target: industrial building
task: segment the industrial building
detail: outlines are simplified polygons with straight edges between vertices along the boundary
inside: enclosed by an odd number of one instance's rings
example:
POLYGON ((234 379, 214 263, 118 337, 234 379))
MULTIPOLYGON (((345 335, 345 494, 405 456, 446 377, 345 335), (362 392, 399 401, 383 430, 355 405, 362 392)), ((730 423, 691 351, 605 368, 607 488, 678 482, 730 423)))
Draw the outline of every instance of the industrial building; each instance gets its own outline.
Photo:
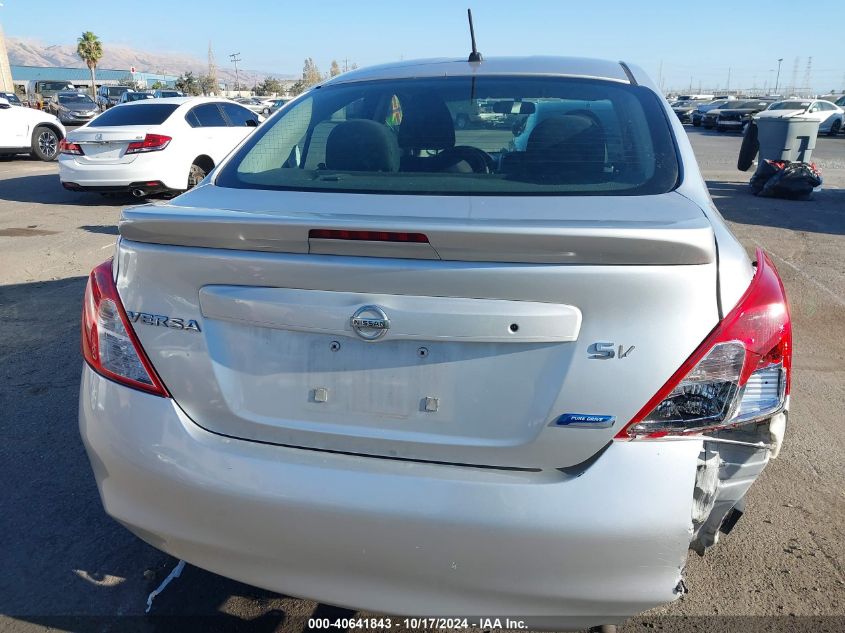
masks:
MULTIPOLYGON (((42 67, 15 65, 10 66, 12 80, 16 91, 21 94, 25 93, 30 81, 68 81, 80 88, 90 88, 91 84, 90 72, 87 67, 78 68, 70 67, 42 67)), ((177 76, 163 73, 139 72, 131 73, 129 69, 112 69, 96 68, 95 73, 95 79, 97 86, 106 85, 119 85, 133 80, 141 88, 148 88, 157 82, 168 87, 174 87, 177 76)))

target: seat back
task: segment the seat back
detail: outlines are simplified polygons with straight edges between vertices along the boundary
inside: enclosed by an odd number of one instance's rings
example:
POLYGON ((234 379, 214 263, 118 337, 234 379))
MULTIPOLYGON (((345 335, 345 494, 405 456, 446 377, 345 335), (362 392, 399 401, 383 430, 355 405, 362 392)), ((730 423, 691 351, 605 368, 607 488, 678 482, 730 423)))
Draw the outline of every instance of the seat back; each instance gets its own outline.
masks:
POLYGON ((400 154, 395 133, 383 124, 367 119, 354 119, 339 124, 331 130, 327 139, 325 164, 327 169, 345 171, 397 172, 399 168, 400 154))
POLYGON ((523 160, 519 161, 526 172, 533 178, 556 181, 595 182, 607 177, 605 171, 607 150, 605 133, 597 118, 584 114, 564 114, 550 117, 540 122, 532 131, 528 139, 523 160))

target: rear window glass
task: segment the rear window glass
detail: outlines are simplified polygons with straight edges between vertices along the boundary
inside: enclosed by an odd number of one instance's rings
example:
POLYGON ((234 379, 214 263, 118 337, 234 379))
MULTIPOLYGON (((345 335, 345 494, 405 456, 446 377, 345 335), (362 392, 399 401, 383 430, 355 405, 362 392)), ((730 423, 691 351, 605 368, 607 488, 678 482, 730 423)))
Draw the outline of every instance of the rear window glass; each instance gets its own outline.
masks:
POLYGON ((252 121, 255 124, 257 124, 257 115, 250 110, 234 103, 223 103, 221 106, 232 125, 238 127, 246 126, 248 121, 252 121))
POLYGON ((225 166, 215 183, 223 187, 348 192, 478 195, 639 195, 667 192, 676 186, 679 171, 674 141, 659 97, 646 88, 608 81, 545 77, 446 77, 442 78, 360 82, 325 86, 307 93, 258 130, 225 166))
POLYGON ((227 123, 220 110, 217 103, 207 103, 194 108, 186 115, 186 119, 191 127, 228 127, 227 123))
POLYGON ((119 105, 104 112, 96 118, 93 125, 97 127, 133 125, 157 125, 163 123, 179 106, 175 104, 152 104, 141 102, 134 105, 119 105))

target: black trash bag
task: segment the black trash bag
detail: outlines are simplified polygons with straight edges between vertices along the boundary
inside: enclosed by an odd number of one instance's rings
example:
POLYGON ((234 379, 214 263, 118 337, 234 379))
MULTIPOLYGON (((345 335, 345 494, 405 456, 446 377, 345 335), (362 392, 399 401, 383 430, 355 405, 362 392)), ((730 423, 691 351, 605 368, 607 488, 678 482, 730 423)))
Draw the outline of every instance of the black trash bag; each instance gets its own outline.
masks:
POLYGON ((758 168, 752 177, 749 182, 752 191, 755 195, 759 194, 769 180, 777 173, 783 170, 789 162, 785 161, 775 161, 767 159, 758 165, 758 168))
POLYGON ((757 125, 754 121, 750 121, 746 126, 737 162, 737 168, 741 171, 748 171, 757 155, 759 151, 758 130, 757 125))
POLYGON ((822 179, 814 164, 798 162, 790 162, 768 179, 757 195, 763 197, 771 197, 802 200, 806 200, 810 198, 815 187, 821 186, 822 179))

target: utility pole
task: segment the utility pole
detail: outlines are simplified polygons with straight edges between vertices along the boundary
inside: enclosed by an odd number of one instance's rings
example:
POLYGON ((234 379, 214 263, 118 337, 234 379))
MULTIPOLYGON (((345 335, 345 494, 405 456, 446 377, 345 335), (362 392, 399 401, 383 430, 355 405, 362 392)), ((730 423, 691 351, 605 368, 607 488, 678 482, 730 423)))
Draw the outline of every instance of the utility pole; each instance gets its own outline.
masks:
POLYGON ((779 77, 781 69, 781 65, 783 60, 783 58, 779 58, 778 61, 778 66, 776 79, 775 83, 774 94, 777 95, 778 93, 779 77))
POLYGON ((219 84, 218 86, 216 65, 212 48, 211 40, 209 40, 208 53, 208 72, 209 82, 212 87, 212 94, 217 94, 219 90, 219 84))
POLYGON ((237 63, 241 61, 240 54, 241 53, 234 53, 229 55, 230 59, 234 64, 236 76, 235 92, 239 92, 239 83, 238 70, 237 63))
POLYGON ((727 77, 726 89, 725 92, 729 94, 730 88, 731 69, 729 66, 727 77))

